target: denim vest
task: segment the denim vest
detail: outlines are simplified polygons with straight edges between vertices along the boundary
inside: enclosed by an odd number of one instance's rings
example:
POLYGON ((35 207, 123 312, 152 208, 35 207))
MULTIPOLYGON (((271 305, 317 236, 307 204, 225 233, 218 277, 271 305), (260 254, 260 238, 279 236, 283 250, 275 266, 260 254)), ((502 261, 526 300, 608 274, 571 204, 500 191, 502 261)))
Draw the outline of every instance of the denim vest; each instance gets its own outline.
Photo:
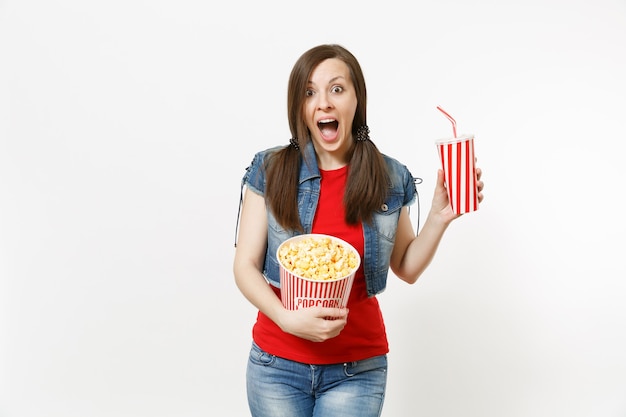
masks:
MULTIPOLYGON (((364 235, 364 255, 362 261, 368 295, 373 296, 380 293, 385 289, 389 267, 390 257, 394 244, 401 207, 415 203, 417 193, 415 184, 419 180, 414 178, 406 167, 393 158, 383 155, 388 167, 390 178, 389 190, 385 202, 374 214, 372 223, 362 223, 364 235)), ((302 159, 299 177, 298 200, 299 217, 305 233, 311 233, 312 226, 320 192, 320 173, 317 165, 315 152, 312 143, 308 142, 305 148, 308 164, 302 159)), ((263 270, 263 274, 271 285, 279 288, 279 266, 276 254, 279 245, 287 239, 301 233, 296 231, 283 229, 268 209, 268 239, 263 270)), ((261 195, 265 193, 266 181, 264 161, 267 156, 282 147, 274 147, 257 153, 244 175, 241 184, 242 191, 244 186, 261 195)))

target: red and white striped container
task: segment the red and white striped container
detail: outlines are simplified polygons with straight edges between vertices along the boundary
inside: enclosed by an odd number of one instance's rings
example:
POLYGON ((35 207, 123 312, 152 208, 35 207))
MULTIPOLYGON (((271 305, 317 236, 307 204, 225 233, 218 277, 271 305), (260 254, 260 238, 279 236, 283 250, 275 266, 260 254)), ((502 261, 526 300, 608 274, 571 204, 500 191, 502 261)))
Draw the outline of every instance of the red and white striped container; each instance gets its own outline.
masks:
POLYGON ((361 260, 359 255, 355 248, 345 241, 336 237, 322 234, 305 234, 290 238, 281 244, 278 249, 276 254, 280 268, 281 301, 286 309, 295 310, 302 308, 317 306, 337 308, 342 308, 346 307, 356 272, 358 270, 361 260), (353 251, 356 256, 357 264, 348 275, 338 279, 324 280, 319 280, 301 277, 291 272, 284 267, 280 259, 279 254, 282 247, 290 243, 310 237, 328 237, 335 243, 339 243, 349 251, 353 251))
POLYGON ((458 137, 438 140, 436 141, 442 168, 444 172, 446 185, 450 202, 454 213, 459 214, 468 213, 478 210, 478 204, 477 179, 475 167, 474 142, 474 135, 463 135, 458 137))

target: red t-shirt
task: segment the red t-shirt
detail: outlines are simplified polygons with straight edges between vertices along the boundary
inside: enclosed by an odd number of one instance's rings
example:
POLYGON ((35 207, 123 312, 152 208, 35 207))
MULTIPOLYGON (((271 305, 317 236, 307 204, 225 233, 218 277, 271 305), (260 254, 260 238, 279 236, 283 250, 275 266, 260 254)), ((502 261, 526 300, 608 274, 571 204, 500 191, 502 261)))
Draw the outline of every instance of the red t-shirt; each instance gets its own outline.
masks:
MULTIPOLYGON (((312 342, 284 332, 263 313, 259 312, 253 331, 253 338, 259 347, 269 353, 280 357, 308 364, 328 364, 355 361, 388 353, 388 343, 384 323, 379 304, 376 298, 367 296, 362 263, 356 274, 347 306, 349 310, 347 324, 338 336, 323 342, 312 342)), ((333 235, 352 244, 363 259, 364 243, 363 233, 361 224, 355 226, 346 224, 343 200, 348 171, 348 166, 335 170, 327 171, 321 170, 321 185, 319 201, 311 232, 333 235)), ((272 287, 279 298, 281 289, 272 287)))

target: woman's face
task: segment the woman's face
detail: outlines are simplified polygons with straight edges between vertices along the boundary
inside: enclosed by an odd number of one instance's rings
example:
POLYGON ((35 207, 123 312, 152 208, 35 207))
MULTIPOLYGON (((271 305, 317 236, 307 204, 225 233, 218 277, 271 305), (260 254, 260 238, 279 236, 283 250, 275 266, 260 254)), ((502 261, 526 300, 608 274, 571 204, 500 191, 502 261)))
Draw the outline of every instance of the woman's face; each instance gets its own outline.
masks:
POLYGON ((332 58, 321 62, 313 71, 309 80, 304 103, 304 117, 317 153, 321 169, 335 169, 347 164, 347 154, 353 145, 352 132, 352 126, 357 104, 356 93, 350 75, 348 66, 340 59, 332 58))

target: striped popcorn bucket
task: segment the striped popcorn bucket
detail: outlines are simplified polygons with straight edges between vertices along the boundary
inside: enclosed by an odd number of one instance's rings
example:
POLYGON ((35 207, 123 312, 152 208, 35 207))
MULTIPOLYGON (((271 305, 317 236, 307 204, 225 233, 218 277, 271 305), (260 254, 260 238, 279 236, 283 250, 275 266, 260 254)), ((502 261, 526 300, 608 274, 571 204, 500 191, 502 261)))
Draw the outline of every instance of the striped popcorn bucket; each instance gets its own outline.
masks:
POLYGON ((360 264, 360 258, 358 252, 348 243, 338 238, 332 236, 317 234, 306 234, 293 237, 283 242, 277 250, 280 272, 281 300, 285 308, 291 310, 316 306, 336 308, 342 308, 346 307, 356 272, 360 264), (320 236, 329 237, 334 243, 338 243, 356 254, 357 264, 348 275, 338 279, 321 280, 302 277, 288 270, 283 264, 280 259, 279 254, 283 246, 293 242, 311 237, 322 237, 320 236))
POLYGON ((459 214, 468 213, 478 210, 477 178, 475 168, 474 141, 474 135, 463 135, 458 137, 438 140, 436 144, 444 173, 445 181, 450 202, 454 213, 459 214))

